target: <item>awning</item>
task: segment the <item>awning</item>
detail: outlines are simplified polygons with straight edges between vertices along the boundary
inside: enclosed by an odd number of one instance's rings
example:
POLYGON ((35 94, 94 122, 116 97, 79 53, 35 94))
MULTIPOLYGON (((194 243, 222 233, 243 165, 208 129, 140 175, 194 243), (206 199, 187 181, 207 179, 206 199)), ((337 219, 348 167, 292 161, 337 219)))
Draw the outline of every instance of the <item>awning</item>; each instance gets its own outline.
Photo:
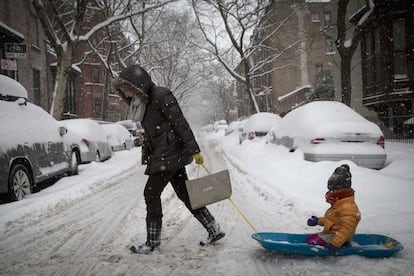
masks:
POLYGON ((12 28, 6 24, 1 21, 0 22, 0 41, 4 41, 18 43, 23 42, 25 39, 24 35, 17 31, 12 28))
POLYGON ((409 118, 408 120, 404 121, 404 123, 402 124, 407 125, 414 125, 414 117, 409 118))

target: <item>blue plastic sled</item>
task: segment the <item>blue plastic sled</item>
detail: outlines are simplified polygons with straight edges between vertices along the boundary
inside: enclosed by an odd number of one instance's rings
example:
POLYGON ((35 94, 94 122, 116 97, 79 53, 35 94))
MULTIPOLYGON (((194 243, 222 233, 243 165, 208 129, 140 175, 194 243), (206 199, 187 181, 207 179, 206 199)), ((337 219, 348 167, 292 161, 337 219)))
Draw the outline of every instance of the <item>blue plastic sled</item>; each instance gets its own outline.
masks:
MULTIPOLYGON (((335 256, 320 245, 310 245, 306 243, 306 237, 310 234, 294 234, 286 233, 264 232, 260 232, 252 235, 252 238, 256 240, 267 250, 290 254, 295 254, 319 256, 335 256)), ((379 258, 390 257, 404 248, 401 243, 394 239, 383 235, 371 234, 355 234, 351 243, 352 247, 341 248, 336 256, 357 255, 373 258, 379 258)))

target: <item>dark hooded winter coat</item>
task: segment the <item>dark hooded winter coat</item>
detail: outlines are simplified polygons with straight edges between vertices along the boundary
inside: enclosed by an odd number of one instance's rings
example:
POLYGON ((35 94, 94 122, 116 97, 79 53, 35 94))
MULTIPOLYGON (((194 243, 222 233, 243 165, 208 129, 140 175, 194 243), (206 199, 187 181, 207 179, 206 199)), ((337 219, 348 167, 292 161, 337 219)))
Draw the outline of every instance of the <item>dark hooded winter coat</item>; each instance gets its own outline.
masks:
POLYGON ((200 152, 200 150, 192 131, 188 123, 184 117, 175 97, 168 89, 160 87, 154 86, 149 91, 149 99, 142 124, 144 128, 147 140, 148 152, 148 166, 146 172, 148 174, 164 171, 175 171, 191 163, 193 154, 200 152))
POLYGON ((146 71, 137 65, 134 65, 125 69, 119 76, 118 83, 126 82, 138 90, 138 95, 144 93, 145 102, 148 100, 144 117, 141 123, 145 131, 146 138, 144 146, 148 152, 148 156, 146 174, 151 174, 164 171, 175 171, 191 163, 193 154, 201 152, 193 133, 179 106, 177 101, 172 92, 166 88, 155 86, 146 71))

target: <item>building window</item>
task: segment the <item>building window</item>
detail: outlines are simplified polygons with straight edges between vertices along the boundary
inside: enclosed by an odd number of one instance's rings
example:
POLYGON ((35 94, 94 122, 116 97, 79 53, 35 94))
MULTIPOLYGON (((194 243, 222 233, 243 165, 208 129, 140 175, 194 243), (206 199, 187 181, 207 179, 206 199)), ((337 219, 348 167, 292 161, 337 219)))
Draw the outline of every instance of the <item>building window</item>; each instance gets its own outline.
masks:
POLYGON ((101 118, 102 116, 102 100, 99 98, 95 98, 95 117, 97 118, 101 118))
POLYGON ((334 52, 334 43, 332 38, 330 37, 326 37, 325 40, 325 46, 326 54, 333 54, 334 52))
POLYGON ((319 14, 317 13, 313 13, 312 12, 311 17, 312 22, 320 22, 319 14))
POLYGON ((100 81, 100 74, 99 67, 93 67, 93 79, 95 83, 99 83, 100 81))
POLYGON ((34 104, 41 106, 41 88, 40 75, 40 71, 36 69, 33 69, 33 90, 34 98, 33 100, 34 104))
POLYGON ((407 78, 407 63, 406 42, 405 20, 401 19, 393 22, 393 46, 394 68, 394 79, 402 79, 407 78))
POLYGON ((373 45, 372 38, 372 34, 371 32, 366 35, 366 54, 365 52, 366 58, 366 67, 365 65, 366 71, 367 85, 371 85, 373 81, 372 73, 373 73, 372 67, 373 63, 373 50, 372 52, 373 45))
POLYGON ((365 76, 366 85, 369 87, 375 84, 379 84, 379 83, 383 82, 383 61, 384 57, 381 48, 381 37, 380 28, 378 27, 372 31, 366 34, 365 39, 364 67, 365 72, 365 76))
POLYGON ((325 11, 324 14, 324 20, 325 26, 329 26, 333 24, 332 23, 331 12, 329 11, 325 11))
POLYGON ((323 64, 316 64, 316 74, 319 74, 323 72, 323 64))
POLYGON ((378 28, 377 27, 374 31, 374 45, 373 43, 374 48, 375 68, 375 81, 377 82, 381 82, 383 77, 383 58, 381 54, 381 46, 380 33, 380 29, 378 28))
POLYGON ((74 114, 76 114, 75 110, 76 108, 75 100, 76 98, 73 80, 71 77, 68 81, 67 86, 67 96, 65 102, 65 113, 74 114))

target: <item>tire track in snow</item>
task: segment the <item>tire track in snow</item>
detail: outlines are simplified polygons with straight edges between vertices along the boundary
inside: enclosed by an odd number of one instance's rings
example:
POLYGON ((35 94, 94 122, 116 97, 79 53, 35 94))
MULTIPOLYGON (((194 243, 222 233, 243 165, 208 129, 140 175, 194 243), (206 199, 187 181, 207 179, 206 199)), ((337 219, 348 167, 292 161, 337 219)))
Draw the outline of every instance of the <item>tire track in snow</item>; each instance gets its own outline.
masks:
MULTIPOLYGON (((257 200, 261 200, 265 205, 267 200, 263 200, 263 193, 255 187, 260 185, 254 177, 250 177, 245 171, 228 157, 215 140, 209 140, 206 142, 202 140, 202 147, 206 147, 208 154, 206 164, 210 163, 213 169, 221 169, 226 168, 229 170, 232 184, 232 194, 231 198, 236 205, 250 221, 254 226, 261 225, 256 222, 268 221, 272 221, 273 218, 268 216, 259 220, 262 214, 258 214, 256 208, 258 202, 249 202, 253 194, 258 194, 257 200)), ((225 248, 219 251, 216 258, 218 263, 222 259, 234 258, 236 261, 243 254, 252 254, 256 251, 252 250, 257 245, 249 236, 254 232, 247 224, 237 211, 228 200, 212 205, 212 210, 218 219, 222 223, 227 234, 223 242, 226 243, 225 248)), ((250 261, 255 275, 274 275, 274 270, 273 266, 267 264, 252 256, 250 261)))
POLYGON ((6 264, 12 269, 19 261, 24 260, 30 265, 41 266, 47 266, 63 260, 66 265, 57 266, 56 275, 75 275, 84 270, 81 264, 83 258, 93 251, 96 255, 96 250, 103 242, 107 241, 138 202, 142 202, 141 188, 134 183, 141 180, 144 182, 142 169, 136 169, 126 176, 112 180, 112 182, 94 194, 58 207, 41 215, 23 218, 17 223, 10 225, 11 229, 7 232, 7 236, 0 241, 0 248, 7 248, 7 252, 4 252, 1 262, 6 264), (131 191, 138 194, 137 196, 131 195, 131 191), (33 256, 33 252, 37 252, 35 259, 33 256))

